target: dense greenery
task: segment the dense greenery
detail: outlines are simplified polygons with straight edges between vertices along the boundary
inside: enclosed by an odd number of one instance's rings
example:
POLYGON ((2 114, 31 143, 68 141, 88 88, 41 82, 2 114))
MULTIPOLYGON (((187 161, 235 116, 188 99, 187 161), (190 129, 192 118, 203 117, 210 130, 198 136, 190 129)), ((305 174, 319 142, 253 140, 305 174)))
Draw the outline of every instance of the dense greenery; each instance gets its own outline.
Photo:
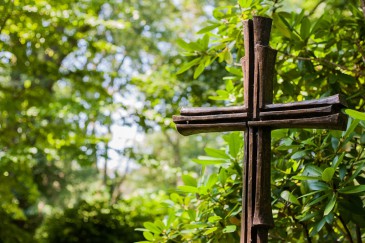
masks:
POLYGON ((136 241, 159 242, 239 242, 241 199, 241 169, 243 138, 239 132, 182 138, 174 129, 171 119, 180 106, 228 106, 243 103, 242 74, 239 60, 244 54, 242 31, 242 20, 258 15, 274 18, 271 46, 278 50, 273 102, 286 102, 324 97, 337 93, 344 93, 350 108, 346 111, 351 118, 345 132, 305 129, 283 129, 272 132, 272 202, 276 227, 269 232, 271 241, 343 242, 360 241, 365 232, 364 188, 365 100, 365 5, 363 0, 298 1, 296 5, 290 0, 171 1, 103 0, 0 0, 0 200, 0 242, 132 242, 136 241), (111 143, 114 126, 129 127, 128 133, 137 128, 139 138, 116 147, 111 143), (111 169, 113 153, 118 155, 118 169, 111 169))
MULTIPOLYGON (((279 51, 276 66, 277 74, 275 80, 274 102, 298 101, 323 97, 337 93, 346 94, 349 107, 363 110, 364 105, 365 35, 365 14, 361 9, 361 2, 355 1, 340 2, 330 1, 307 4, 301 11, 289 12, 284 8, 286 1, 239 1, 235 5, 216 8, 213 12, 214 19, 197 33, 203 36, 196 41, 183 41, 179 42, 187 61, 182 64, 177 74, 192 70, 192 78, 197 78, 201 75, 208 75, 208 71, 214 68, 215 63, 226 63, 225 84, 210 98, 228 106, 242 102, 242 74, 239 65, 239 59, 244 55, 241 20, 257 15, 269 16, 274 19, 271 45, 279 51)), ((365 225, 364 218, 365 214, 363 198, 365 192, 364 161, 364 139, 365 117, 362 112, 344 111, 351 117, 346 132, 308 129, 283 129, 272 132, 272 204, 276 227, 270 231, 270 240, 274 242, 289 241, 327 242, 342 241, 348 242, 361 241, 365 225)), ((204 167, 199 177, 193 177, 188 174, 182 176, 185 185, 178 187, 178 191, 172 194, 167 202, 170 212, 163 224, 159 221, 145 225, 144 236, 148 242, 238 242, 240 225, 241 183, 242 137, 237 132, 224 136, 226 143, 217 149, 205 148, 206 156, 192 160, 204 167)))

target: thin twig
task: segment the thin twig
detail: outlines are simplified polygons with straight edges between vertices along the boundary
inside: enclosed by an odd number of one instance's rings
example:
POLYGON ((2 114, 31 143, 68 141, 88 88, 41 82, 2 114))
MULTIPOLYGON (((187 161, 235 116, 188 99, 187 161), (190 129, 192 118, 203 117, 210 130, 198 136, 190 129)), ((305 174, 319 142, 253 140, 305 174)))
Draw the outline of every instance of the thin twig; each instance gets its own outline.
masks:
POLYGON ((344 71, 347 71, 355 73, 355 74, 360 76, 365 75, 365 73, 357 70, 353 70, 345 66, 338 64, 332 62, 325 59, 320 58, 308 57, 302 57, 293 55, 282 51, 277 51, 279 52, 286 56, 290 57, 294 59, 300 60, 315 61, 319 63, 324 64, 338 68, 344 71))
POLYGON ((349 242, 352 243, 353 243, 352 235, 351 234, 346 224, 343 219, 340 215, 337 215, 337 216, 342 224, 346 232, 346 235, 345 235, 349 242))

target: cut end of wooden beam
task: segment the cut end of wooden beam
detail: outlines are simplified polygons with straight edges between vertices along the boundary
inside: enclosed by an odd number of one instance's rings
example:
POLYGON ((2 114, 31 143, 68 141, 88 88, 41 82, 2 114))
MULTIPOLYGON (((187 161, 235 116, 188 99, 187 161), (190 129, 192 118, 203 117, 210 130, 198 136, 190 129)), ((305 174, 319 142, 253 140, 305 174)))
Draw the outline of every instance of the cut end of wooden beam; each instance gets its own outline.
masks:
POLYGON ((259 16, 255 16, 253 17, 254 29, 254 43, 255 45, 260 44, 258 45, 268 46, 269 44, 271 29, 272 23, 272 19, 270 18, 259 16))

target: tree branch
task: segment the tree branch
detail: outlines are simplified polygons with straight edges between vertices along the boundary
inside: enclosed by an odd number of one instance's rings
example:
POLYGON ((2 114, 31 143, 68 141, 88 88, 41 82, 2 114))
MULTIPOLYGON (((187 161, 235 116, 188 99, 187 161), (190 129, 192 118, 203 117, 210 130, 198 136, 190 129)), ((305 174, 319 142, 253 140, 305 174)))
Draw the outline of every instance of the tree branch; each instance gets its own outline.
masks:
POLYGON ((351 234, 346 224, 343 219, 340 215, 337 215, 337 216, 342 224, 346 232, 346 235, 345 235, 349 242, 352 243, 353 243, 352 235, 351 234))
POLYGON ((293 55, 285 52, 279 51, 277 52, 280 52, 284 55, 290 57, 294 59, 301 60, 315 61, 322 64, 329 66, 334 66, 332 67, 338 68, 344 71, 347 71, 352 72, 359 76, 361 76, 365 75, 365 73, 361 71, 357 70, 354 70, 342 65, 335 63, 332 62, 322 58, 306 57, 302 57, 293 55))

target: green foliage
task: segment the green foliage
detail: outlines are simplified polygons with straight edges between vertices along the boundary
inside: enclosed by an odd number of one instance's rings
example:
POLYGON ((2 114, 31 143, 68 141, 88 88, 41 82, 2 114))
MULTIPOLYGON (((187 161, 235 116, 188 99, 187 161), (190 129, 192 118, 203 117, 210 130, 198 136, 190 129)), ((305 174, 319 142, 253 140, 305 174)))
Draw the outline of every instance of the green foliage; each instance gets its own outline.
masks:
MULTIPOLYGON (((276 227, 270 231, 269 239, 273 242, 295 241, 322 242, 350 242, 356 239, 360 242, 365 227, 364 216, 365 179, 364 174, 365 155, 364 150, 365 139, 364 135, 365 127, 363 108, 364 104, 365 62, 364 42, 365 32, 365 19, 359 2, 316 1, 303 3, 305 7, 301 12, 291 11, 285 8, 286 1, 239 1, 236 5, 218 7, 213 12, 213 19, 197 33, 203 36, 190 42, 180 40, 178 43, 187 61, 180 65, 177 78, 184 74, 194 79, 204 78, 208 82, 213 79, 206 71, 221 63, 226 66, 225 81, 215 80, 221 83, 215 94, 209 97, 214 101, 223 101, 224 105, 242 103, 242 72, 235 66, 240 66, 239 61, 244 54, 241 21, 255 15, 269 16, 274 19, 271 42, 271 46, 278 50, 274 88, 274 103, 281 103, 318 98, 338 93, 345 94, 349 107, 360 110, 347 109, 343 112, 350 116, 347 129, 345 132, 335 131, 304 129, 285 129, 272 131, 271 185, 273 213, 276 227)), ((241 179, 242 139, 238 132, 224 135, 226 145, 220 148, 205 148, 206 155, 191 160, 203 167, 199 177, 183 176, 184 185, 178 187, 166 203, 170 211, 163 221, 163 229, 156 231, 157 222, 144 227, 146 242, 237 242, 239 238, 241 201, 241 179)))
MULTIPOLYGON (((99 182, 100 191, 109 193, 110 201, 114 202, 121 198, 121 185, 125 178, 116 171, 111 177, 108 170, 112 124, 130 125, 133 119, 138 119, 126 102, 134 93, 131 87, 131 76, 138 72, 144 73, 164 56, 161 52, 167 52, 165 45, 172 34, 173 26, 166 20, 179 18, 181 12, 177 5, 168 1, 105 1, 101 0, 79 1, 64 0, 60 1, 46 0, 2 0, 0 6, 0 148, 0 191, 1 205, 0 238, 2 242, 33 242, 35 231, 51 208, 55 210, 71 207, 78 201, 87 198, 95 181, 99 182), (99 168, 100 162, 105 162, 104 169, 99 168), (122 117, 116 115, 116 111, 123 113, 122 117)), ((142 118, 139 123, 145 130, 149 127, 142 118)), ((128 151, 117 148, 118 153, 128 155, 128 151)), ((156 87, 150 87, 158 94, 156 87)), ((168 89, 161 89, 161 93, 168 89)))
POLYGON ((150 201, 140 198, 134 198, 133 200, 123 201, 114 205, 110 205, 104 201, 97 201, 93 202, 81 201, 73 207, 65 209, 64 212, 56 213, 47 218, 37 233, 37 237, 40 242, 48 242, 52 243, 61 242, 116 242, 131 243, 143 239, 142 234, 133 229, 142 226, 144 221, 157 217, 162 212, 155 200, 150 201))

